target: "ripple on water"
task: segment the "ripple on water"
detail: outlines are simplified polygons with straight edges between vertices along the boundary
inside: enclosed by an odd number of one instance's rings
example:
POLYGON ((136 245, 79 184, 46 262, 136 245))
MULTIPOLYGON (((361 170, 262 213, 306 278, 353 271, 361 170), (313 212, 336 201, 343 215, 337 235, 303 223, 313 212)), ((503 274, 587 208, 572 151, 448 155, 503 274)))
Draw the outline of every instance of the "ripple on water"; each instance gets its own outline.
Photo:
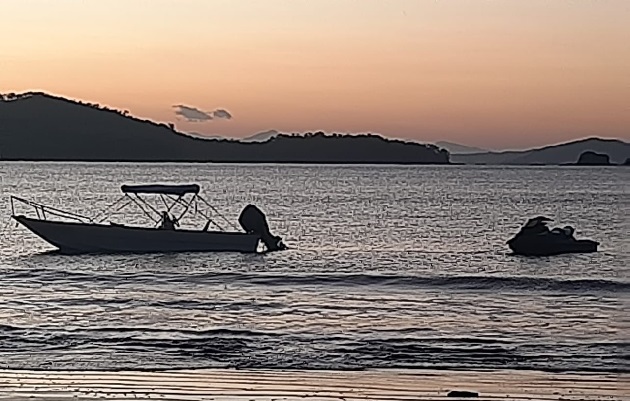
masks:
POLYGON ((630 294, 630 250, 627 242, 629 201, 622 191, 630 177, 619 170, 451 168, 415 167, 282 167, 199 165, 0 164, 2 193, 14 193, 82 213, 115 201, 121 182, 183 181, 195 181, 212 190, 213 203, 234 220, 246 203, 258 203, 270 217, 272 229, 287 239, 292 251, 265 255, 218 254, 65 256, 39 253, 50 248, 20 228, 9 227, 0 256, 0 365, 16 368, 111 369, 221 367, 250 367, 319 369, 408 368, 498 368, 627 372, 629 344, 624 339, 624 308, 630 294), (582 231, 577 234, 603 241, 602 253, 526 259, 508 254, 504 242, 529 214, 547 214, 582 231))

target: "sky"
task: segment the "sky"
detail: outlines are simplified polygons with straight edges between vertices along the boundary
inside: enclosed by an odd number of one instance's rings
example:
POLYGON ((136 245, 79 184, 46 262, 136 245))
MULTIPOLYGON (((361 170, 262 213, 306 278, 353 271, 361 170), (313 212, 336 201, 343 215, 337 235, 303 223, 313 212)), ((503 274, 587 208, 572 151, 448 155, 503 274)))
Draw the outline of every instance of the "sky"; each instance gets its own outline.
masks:
POLYGON ((495 149, 531 147, 591 136, 630 138, 630 0, 188 0, 0 0, 0 93, 37 90, 127 110, 139 117, 176 124, 177 130, 241 138, 272 129, 284 132, 324 131, 346 133, 372 132, 391 137, 430 142, 444 140, 495 149))

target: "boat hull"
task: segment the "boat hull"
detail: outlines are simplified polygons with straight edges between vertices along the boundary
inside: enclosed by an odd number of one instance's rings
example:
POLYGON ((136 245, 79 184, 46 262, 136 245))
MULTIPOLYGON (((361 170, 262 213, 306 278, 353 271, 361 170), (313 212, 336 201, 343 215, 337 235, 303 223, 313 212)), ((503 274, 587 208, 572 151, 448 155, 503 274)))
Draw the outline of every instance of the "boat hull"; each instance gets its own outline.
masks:
POLYGON ((589 240, 552 240, 548 238, 535 239, 523 238, 515 238, 507 243, 515 255, 532 256, 551 256, 564 254, 587 253, 593 253, 598 251, 599 242, 589 240))
POLYGON ((241 252, 252 253, 257 251, 260 237, 255 234, 232 232, 221 232, 182 230, 166 230, 118 225, 89 224, 70 222, 49 221, 30 218, 23 216, 12 216, 16 221, 47 242, 57 248, 62 253, 70 254, 87 253, 164 253, 187 252, 241 252))

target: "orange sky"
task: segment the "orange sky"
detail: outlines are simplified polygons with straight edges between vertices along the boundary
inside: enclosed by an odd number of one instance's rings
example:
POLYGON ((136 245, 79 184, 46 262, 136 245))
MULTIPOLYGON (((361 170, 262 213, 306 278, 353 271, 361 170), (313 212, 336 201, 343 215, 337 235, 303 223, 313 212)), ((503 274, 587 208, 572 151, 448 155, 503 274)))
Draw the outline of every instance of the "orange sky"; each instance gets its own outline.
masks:
POLYGON ((118 0, 96 1, 62 0, 4 0, 0 1, 0 92, 40 90, 129 110, 134 115, 174 123, 180 130, 240 137, 271 129, 292 132, 321 130, 340 132, 376 132, 389 136, 429 141, 446 140, 494 148, 532 146, 594 135, 630 139, 630 1, 626 0, 425 0, 118 0), (174 114, 177 103, 207 111, 227 109, 234 118, 192 123, 174 114))

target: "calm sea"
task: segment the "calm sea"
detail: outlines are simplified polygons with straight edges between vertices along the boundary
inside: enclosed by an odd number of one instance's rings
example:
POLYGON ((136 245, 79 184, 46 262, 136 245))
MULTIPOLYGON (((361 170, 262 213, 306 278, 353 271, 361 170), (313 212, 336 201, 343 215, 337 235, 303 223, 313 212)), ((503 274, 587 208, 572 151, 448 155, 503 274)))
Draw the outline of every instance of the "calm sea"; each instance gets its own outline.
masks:
MULTIPOLYGON (((392 368, 535 369, 558 371, 630 371, 627 306, 630 298, 630 168, 532 168, 250 165, 160 164, 1 163, 0 310, 0 367, 16 369, 145 369, 212 367, 330 369, 392 368), (64 256, 48 253, 49 245, 9 221, 11 194, 92 216, 119 198, 121 183, 200 183, 206 198, 234 223, 243 207, 253 202, 267 213, 273 233, 281 235, 292 250, 265 255, 203 254, 108 256, 64 256), (504 242, 531 216, 542 214, 577 228, 577 236, 602 241, 601 251, 595 254, 534 258, 511 256, 504 242)), ((139 219, 132 207, 123 210, 129 219, 139 219)))

